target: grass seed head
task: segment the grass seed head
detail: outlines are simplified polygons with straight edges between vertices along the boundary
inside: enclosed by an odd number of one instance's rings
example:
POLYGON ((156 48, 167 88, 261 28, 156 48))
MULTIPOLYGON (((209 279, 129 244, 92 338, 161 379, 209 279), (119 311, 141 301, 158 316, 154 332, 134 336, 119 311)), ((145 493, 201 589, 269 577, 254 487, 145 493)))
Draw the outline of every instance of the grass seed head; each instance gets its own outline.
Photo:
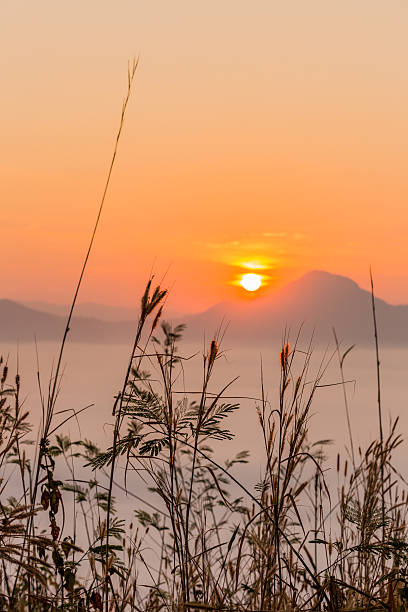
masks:
POLYGON ((211 341, 209 355, 208 368, 210 369, 213 365, 215 361, 218 354, 218 342, 214 339, 211 341))

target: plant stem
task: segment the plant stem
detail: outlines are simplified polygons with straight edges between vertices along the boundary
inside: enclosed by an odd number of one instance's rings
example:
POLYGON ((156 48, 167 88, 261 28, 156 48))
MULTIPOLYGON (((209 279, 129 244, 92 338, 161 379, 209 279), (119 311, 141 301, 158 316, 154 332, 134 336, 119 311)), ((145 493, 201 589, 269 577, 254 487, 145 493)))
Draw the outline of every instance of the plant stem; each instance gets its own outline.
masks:
MULTIPOLYGON (((381 454, 380 464, 381 476, 381 501, 382 523, 382 541, 385 542, 385 493, 384 472, 383 449, 383 433, 382 414, 381 391, 380 366, 379 349, 375 302, 374 285, 371 267, 370 269, 371 298, 374 329, 376 360, 377 390, 378 416, 381 454)), ((384 553, 382 556, 382 564, 385 565, 384 553)))

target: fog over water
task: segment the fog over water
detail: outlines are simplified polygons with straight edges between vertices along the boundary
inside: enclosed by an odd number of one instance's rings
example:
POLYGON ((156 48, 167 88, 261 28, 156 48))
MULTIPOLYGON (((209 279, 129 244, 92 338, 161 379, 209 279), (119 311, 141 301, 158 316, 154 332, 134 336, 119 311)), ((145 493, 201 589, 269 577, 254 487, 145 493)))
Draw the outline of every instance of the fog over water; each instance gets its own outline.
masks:
MULTIPOLYGON (((112 408, 114 395, 119 391, 127 365, 130 345, 101 345, 73 343, 67 345, 64 357, 64 373, 56 410, 78 410, 90 404, 94 404, 79 416, 79 425, 74 418, 62 429, 74 439, 90 438, 103 448, 110 444, 112 429, 112 408)), ((269 401, 277 406, 280 368, 278 343, 256 348, 230 345, 227 338, 223 342, 224 354, 217 361, 210 390, 217 393, 228 382, 239 376, 224 394, 230 398, 261 398, 261 384, 260 365, 262 355, 265 395, 269 401)), ((355 443, 365 447, 378 433, 378 420, 375 354, 373 350, 354 348, 347 356, 344 363, 347 393, 355 443)), ((398 464, 404 474, 408 475, 407 443, 408 437, 408 348, 381 349, 382 399, 385 431, 388 431, 390 418, 400 417, 399 431, 407 440, 397 451, 398 464)), ((334 466, 337 450, 344 454, 348 439, 342 385, 336 385, 319 388, 312 403, 309 440, 332 439, 334 444, 326 450, 329 457, 326 467, 334 466)), ((236 436, 232 442, 224 443, 218 448, 219 456, 225 458, 243 449, 250 450, 251 465, 242 469, 256 475, 262 462, 262 440, 255 407, 258 402, 252 399, 237 399, 242 407, 228 422, 236 436)), ((41 413, 36 370, 36 353, 34 343, 19 345, 18 352, 24 404, 30 412, 32 425, 38 425, 41 413)), ((179 353, 184 356, 198 355, 184 363, 184 375, 178 379, 176 388, 180 391, 198 391, 201 385, 203 345, 181 344, 179 353)), ((55 343, 43 343, 38 346, 43 393, 46 394, 50 371, 58 353, 59 345, 55 343)), ((325 352, 320 348, 314 349, 308 380, 312 381, 323 359, 328 360, 333 355, 334 345, 325 352)), ((340 376, 337 355, 334 354, 320 384, 340 383, 340 376)), ((1 352, 8 359, 11 375, 16 371, 17 345, 3 345, 1 352)), ((67 413, 62 413, 55 421, 66 419, 67 413)), ((300 348, 307 349, 307 341, 300 343, 300 348)))

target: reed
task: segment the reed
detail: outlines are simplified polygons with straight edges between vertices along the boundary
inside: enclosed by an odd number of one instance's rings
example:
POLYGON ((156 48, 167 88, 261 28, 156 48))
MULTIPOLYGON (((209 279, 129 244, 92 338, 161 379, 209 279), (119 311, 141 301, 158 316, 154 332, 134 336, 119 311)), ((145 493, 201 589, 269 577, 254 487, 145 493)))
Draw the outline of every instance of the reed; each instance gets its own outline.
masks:
POLYGON ((140 318, 120 393, 114 401, 112 445, 101 451, 90 441, 75 441, 56 430, 42 450, 43 478, 39 480, 40 504, 33 501, 35 470, 26 444, 33 436, 28 411, 21 407, 19 374, 13 381, 7 365, 2 364, 0 439, 0 466, 2 473, 0 540, 1 573, 0 588, 1 610, 118 610, 311 610, 404 609, 408 598, 407 492, 405 482, 393 464, 393 452, 402 442, 396 420, 382 438, 355 452, 354 461, 337 455, 337 484, 325 482, 324 441, 309 441, 309 426, 314 397, 324 383, 324 375, 330 354, 312 375, 311 346, 305 348, 299 337, 291 345, 285 336, 279 356, 281 379, 275 403, 266 397, 268 382, 262 374, 261 399, 254 408, 264 446, 263 478, 257 483, 242 483, 239 466, 250 459, 244 450, 227 462, 220 461, 214 448, 232 439, 227 418, 240 407, 225 397, 230 381, 217 390, 211 380, 223 351, 218 337, 212 341, 202 356, 202 389, 180 392, 177 382, 183 371, 185 358, 178 349, 183 329, 161 321, 165 291, 149 282, 141 301, 140 318), (118 498, 125 495, 134 501, 132 513, 122 515, 118 498), (10 479, 17 473, 19 493, 6 498, 10 479))
POLYGON ((163 319, 167 291, 149 279, 140 304, 140 314, 120 392, 113 399, 111 445, 101 450, 90 440, 71 440, 64 432, 65 423, 79 413, 55 423, 62 360, 79 292, 102 214, 136 68, 136 61, 128 70, 128 84, 113 152, 94 227, 78 280, 47 397, 39 386, 43 417, 36 431, 29 422, 30 413, 21 399, 20 371, 11 374, 7 363, 0 362, 0 609, 8 612, 83 611, 147 612, 200 610, 215 611, 398 610, 408 608, 408 580, 407 485, 393 463, 394 450, 402 443, 397 420, 385 431, 382 415, 379 348, 373 282, 372 297, 378 388, 379 439, 371 441, 365 449, 355 447, 345 384, 344 361, 351 348, 343 352, 335 332, 335 350, 312 372, 312 343, 305 345, 300 333, 293 341, 285 334, 276 362, 280 370, 280 383, 276 396, 266 393, 269 383, 261 369, 261 399, 254 401, 254 418, 258 419, 263 449, 262 477, 259 482, 244 482, 239 468, 251 459, 244 449, 227 462, 219 457, 220 442, 224 447, 234 437, 227 420, 240 406, 227 392, 233 380, 216 388, 213 377, 223 353, 221 332, 202 351, 202 388, 189 390, 188 379, 180 390, 186 359, 179 351, 184 326, 173 327, 163 319), (326 482, 325 440, 311 441, 309 429, 314 399, 323 385, 327 364, 337 354, 344 395, 351 459, 337 455, 337 482, 326 482), (132 509, 124 512, 121 498, 125 498, 132 509))

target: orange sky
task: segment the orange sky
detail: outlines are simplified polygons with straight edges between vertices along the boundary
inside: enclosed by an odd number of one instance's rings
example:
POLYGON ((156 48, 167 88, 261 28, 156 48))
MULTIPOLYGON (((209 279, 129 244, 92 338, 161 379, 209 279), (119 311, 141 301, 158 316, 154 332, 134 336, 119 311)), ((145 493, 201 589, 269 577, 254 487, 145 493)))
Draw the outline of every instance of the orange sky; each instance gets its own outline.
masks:
POLYGON ((69 2, 2 0, 0 7, 1 123, 0 195, 2 231, 2 297, 67 303, 72 293, 101 194, 126 83, 127 59, 140 53, 140 65, 106 207, 80 299, 126 305, 134 304, 152 265, 160 276, 170 266, 166 280, 172 288, 171 304, 177 309, 196 310, 238 294, 238 289, 229 283, 239 273, 234 263, 257 259, 270 262, 272 282, 277 285, 315 268, 348 275, 367 288, 369 264, 373 266, 378 293, 391 302, 408 302, 408 175, 406 167, 408 156, 408 4, 391 0, 254 2, 231 0, 199 2, 74 0, 69 2))

